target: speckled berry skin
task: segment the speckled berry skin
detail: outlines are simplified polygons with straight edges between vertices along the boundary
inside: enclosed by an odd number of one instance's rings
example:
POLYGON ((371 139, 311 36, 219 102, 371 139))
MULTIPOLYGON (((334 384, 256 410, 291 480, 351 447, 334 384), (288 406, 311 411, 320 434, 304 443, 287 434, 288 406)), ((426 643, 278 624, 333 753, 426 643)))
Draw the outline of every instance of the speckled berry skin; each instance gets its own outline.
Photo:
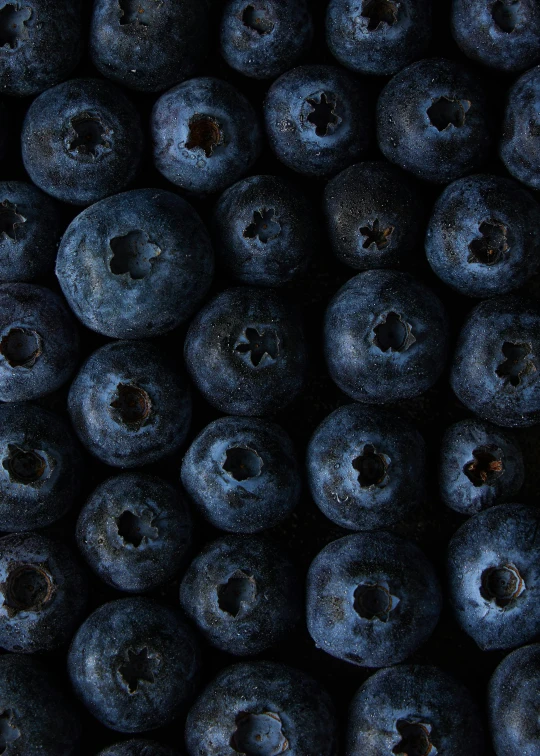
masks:
POLYGON ((258 418, 226 417, 212 421, 193 441, 182 462, 181 477, 183 485, 201 514, 215 527, 234 533, 254 533, 276 525, 290 515, 298 502, 301 488, 300 470, 295 450, 289 437, 280 426, 258 418))
POLYGON ((308 445, 306 462, 308 481, 313 499, 325 516, 342 527, 352 530, 372 530, 409 520, 424 497, 426 473, 425 444, 421 436, 412 425, 381 408, 350 404, 334 410, 316 429, 308 445))
POLYGON ((328 47, 336 59, 344 66, 357 73, 381 76, 392 75, 422 56, 431 41, 432 23, 431 0, 404 0, 391 4, 390 12, 385 13, 382 21, 376 7, 370 12, 370 4, 364 0, 332 0, 328 4, 326 18, 326 39, 328 47))
POLYGON ((157 347, 147 342, 126 342, 119 341, 105 345, 92 354, 84 364, 70 387, 68 406, 74 428, 84 446, 94 455, 110 466, 127 468, 151 463, 179 450, 186 438, 191 418, 191 399, 189 387, 185 376, 173 367, 157 347))
POLYGON ((457 620, 463 630, 469 634, 483 651, 514 648, 533 640, 540 631, 540 611, 538 598, 540 591, 540 541, 537 537, 540 526, 540 515, 536 507, 517 504, 502 504, 479 513, 465 522, 451 539, 448 549, 447 566, 450 600, 457 620))
POLYGON ((301 671, 278 663, 260 661, 233 665, 225 669, 210 683, 197 700, 188 715, 185 733, 188 756, 235 756, 241 750, 263 756, 289 751, 292 756, 337 756, 337 730, 333 705, 326 691, 313 679, 301 671))
POLYGON ((61 297, 44 287, 25 283, 0 284, 0 401, 7 402, 30 400, 47 395, 58 389, 71 377, 79 359, 79 337, 74 318, 61 297))
POLYGON ((479 710, 468 690, 451 676, 434 666, 402 665, 392 668, 380 670, 366 680, 353 698, 349 712, 345 756, 380 756, 387 753, 415 753, 409 750, 399 750, 399 746, 412 748, 416 741, 419 747, 430 748, 429 752, 451 756, 481 756, 484 752, 484 739, 479 710))
POLYGON ((89 616, 79 629, 72 643, 68 656, 68 670, 75 692, 94 717, 111 729, 127 733, 145 732, 166 725, 179 715, 193 694, 200 667, 200 654, 197 641, 193 633, 181 619, 177 611, 146 598, 134 597, 114 601, 103 605, 89 616))
POLYGON ((309 569, 307 580, 307 622, 308 630, 317 647, 337 658, 363 667, 383 667, 401 662, 417 650, 431 635, 438 621, 442 603, 441 589, 432 565, 416 545, 390 533, 379 532, 349 535, 330 543, 316 556, 309 569))
POLYGON ((231 187, 222 194, 215 206, 213 217, 213 235, 218 261, 224 270, 241 283, 258 286, 278 287, 301 277, 306 273, 315 249, 320 246, 320 229, 315 209, 298 186, 283 178, 265 175, 248 177, 231 187))
POLYGON ((380 161, 368 161, 351 166, 328 182, 324 191, 323 208, 333 253, 340 261, 353 268, 360 270, 397 267, 414 262, 414 251, 421 246, 423 230, 424 214, 423 204, 416 185, 408 175, 390 164, 380 161))
POLYGON ((143 138, 140 117, 137 111, 121 90, 107 81, 96 79, 74 79, 47 90, 33 101, 28 110, 22 128, 22 155, 25 168, 34 184, 53 197, 69 204, 85 206, 125 189, 137 174, 143 147, 143 138))
POLYGON ((81 57, 83 44, 83 17, 81 0, 26 0, 22 3, 3 0, 1 7, 0 27, 2 34, 2 45, 0 49, 0 92, 7 95, 26 96, 34 95, 57 84, 67 78, 81 57))
POLYGON ((339 388, 356 401, 375 404, 389 403, 419 395, 431 387, 441 375, 446 361, 448 348, 448 328, 447 317, 442 304, 436 295, 422 283, 406 273, 380 270, 362 272, 349 280, 335 295, 328 305, 324 325, 324 351, 330 375, 339 388))
POLYGON ((388 160, 424 180, 436 183, 447 183, 479 168, 488 157, 491 147, 491 131, 483 82, 461 64, 443 59, 426 59, 413 64, 396 75, 382 90, 377 106, 377 135, 379 147, 388 160))
POLYGON ((300 620, 302 603, 299 577, 295 568, 287 556, 270 541, 255 536, 229 536, 210 543, 193 561, 183 577, 180 589, 180 602, 185 612, 212 645, 235 656, 246 656, 258 654, 287 638, 300 620))
POLYGON ((205 59, 209 46, 208 14, 205 4, 192 0, 178 0, 174 3, 165 3, 154 0, 142 6, 124 4, 124 11, 120 3, 114 0, 99 0, 94 4, 90 32, 90 53, 93 63, 103 76, 132 89, 147 92, 160 92, 193 75, 205 59))
POLYGON ((452 388, 458 399, 477 415, 498 425, 508 427, 527 427, 540 422, 540 313, 536 301, 513 295, 481 302, 470 313, 459 336, 453 360, 450 381, 452 388))
POLYGON ((271 147, 278 159, 288 167, 306 176, 315 177, 326 177, 344 169, 361 158, 370 145, 372 127, 366 93, 362 84, 341 68, 323 65, 307 65, 295 68, 280 76, 270 87, 264 105, 266 133, 271 147))
POLYGON ((540 737, 537 712, 540 704, 539 688, 540 674, 540 644, 534 644, 517 649, 507 655, 497 667, 489 683, 487 704, 491 736, 496 756, 536 756, 540 747, 540 737))
POLYGON ((159 743, 145 739, 132 739, 111 746, 99 752, 99 756, 179 756, 179 752, 159 743))
POLYGON ((104 335, 119 339, 148 338, 170 331, 193 315, 209 288, 213 273, 213 254, 209 236, 198 215, 188 203, 177 195, 159 189, 139 189, 107 198, 86 209, 72 221, 63 237, 58 254, 56 269, 58 279, 72 310, 87 327, 104 335))
POLYGON ((523 484, 525 472, 522 453, 517 440, 490 423, 475 419, 467 419, 454 424, 447 429, 441 443, 439 470, 439 489, 441 498, 447 506, 463 514, 472 515, 515 496, 523 484))
POLYGON ((83 618, 87 599, 87 581, 85 573, 68 548, 63 544, 37 534, 24 533, 8 535, 0 538, 0 647, 11 652, 33 653, 53 650, 65 645, 70 639, 83 618))
POLYGON ((8 532, 31 530, 46 527, 61 518, 71 507, 78 495, 83 474, 83 461, 79 445, 70 429, 59 416, 49 411, 27 403, 0 404, 0 531, 8 532))
POLYGON ((51 682, 51 677, 39 663, 31 658, 5 654, 0 657, 0 711, 8 713, 6 733, 12 738, 7 742, 6 753, 10 756, 73 756, 78 752, 78 743, 81 729, 78 715, 64 696, 51 682))
POLYGON ((522 183, 533 189, 540 189, 540 150, 538 113, 540 109, 540 66, 536 66, 521 76, 509 90, 502 131, 502 136, 499 146, 499 155, 510 174, 522 183))
POLYGON ((242 93, 226 81, 211 77, 202 77, 192 79, 169 90, 156 101, 151 118, 154 163, 156 167, 169 181, 192 194, 205 195, 221 191, 240 179, 250 170, 262 150, 262 133, 255 110, 242 93))
POLYGON ((242 415, 260 415, 269 414, 283 408, 295 398, 302 388, 307 367, 307 358, 303 330, 297 313, 278 295, 266 290, 247 287, 238 287, 226 290, 215 297, 202 308, 191 323, 185 341, 184 356, 189 373, 196 386, 210 404, 224 413, 242 415))
POLYGON ((177 573, 185 561, 191 542, 192 525, 188 510, 183 499, 174 486, 155 476, 137 472, 122 474, 108 479, 97 487, 81 510, 76 527, 77 544, 81 553, 94 572, 106 583, 119 590, 130 593, 140 593, 154 589, 164 584, 177 573))

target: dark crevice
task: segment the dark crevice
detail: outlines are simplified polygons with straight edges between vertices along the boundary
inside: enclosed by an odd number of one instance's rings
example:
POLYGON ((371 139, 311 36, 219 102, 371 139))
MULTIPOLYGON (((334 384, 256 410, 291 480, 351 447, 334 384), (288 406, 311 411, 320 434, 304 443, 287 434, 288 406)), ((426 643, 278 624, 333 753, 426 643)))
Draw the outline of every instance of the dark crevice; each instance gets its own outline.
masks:
POLYGON ((222 144, 224 140, 222 131, 220 125, 213 117, 205 115, 194 115, 189 122, 189 132, 185 147, 190 150, 198 149, 203 150, 207 158, 211 157, 215 149, 222 144))
POLYGON ((360 233, 364 238, 362 247, 367 250, 373 243, 380 251, 389 245, 394 228, 392 225, 386 228, 381 227, 378 218, 373 223, 360 228, 360 233))
POLYGON ((479 226, 480 238, 476 238, 471 241, 468 246, 470 254, 469 253, 468 262, 480 263, 490 266, 497 264, 503 258, 504 254, 509 248, 507 237, 507 228, 500 222, 495 220, 483 221, 479 226))
POLYGON ((160 248, 154 243, 150 241, 147 233, 136 229, 123 236, 112 238, 109 243, 113 254, 110 263, 111 272, 116 275, 120 275, 128 273, 133 280, 140 280, 146 277, 152 268, 152 261, 156 260, 161 252, 160 248))
POLYGON ((273 329, 268 329, 260 332, 255 328, 246 328, 244 336, 244 340, 238 342, 235 347, 235 351, 241 354, 249 354, 252 365, 257 367, 266 355, 268 359, 275 360, 279 352, 277 333, 273 329))
POLYGON ((2 460, 2 466, 7 471, 11 481, 21 484, 27 485, 35 483, 42 479, 47 469, 47 461, 41 454, 34 450, 30 449, 26 449, 14 444, 8 444, 8 456, 2 460))
POLYGON ((503 474, 504 468, 501 451, 497 447, 491 446, 485 446, 474 449, 472 453, 473 459, 464 465, 463 472, 475 487, 480 487, 484 485, 492 486, 503 474))
POLYGON ((255 211, 253 215, 253 222, 243 231, 243 236, 250 239, 257 238, 263 243, 267 243, 268 241, 277 237, 281 231, 281 225, 274 219, 275 211, 272 209, 262 209, 259 211, 255 211))
POLYGON ((27 23, 32 18, 32 8, 25 6, 21 7, 20 3, 6 4, 0 11, 0 47, 8 46, 9 48, 14 49, 23 41, 29 38, 27 23))
POLYGON ((494 601, 498 607, 505 608, 514 603, 517 598, 525 591, 525 583, 517 567, 512 564, 505 564, 487 569, 482 572, 480 593, 484 599, 494 601))
POLYGON ((71 119, 71 126, 75 134, 69 144, 69 151, 77 153, 81 155, 87 155, 95 157, 105 149, 109 149, 110 146, 105 137, 105 129, 101 120, 98 116, 94 116, 87 113, 83 113, 71 119))
POLYGON ((384 455, 377 453, 375 449, 372 445, 368 444, 364 446, 363 453, 353 460, 352 465, 359 473, 358 480, 362 488, 374 486, 382 483, 385 479, 388 465, 384 455))
POLYGON ((314 126, 317 136, 324 137, 340 123, 341 119, 335 111, 336 105, 336 100, 326 93, 322 93, 318 98, 308 98, 307 103, 311 106, 312 110, 307 116, 307 120, 314 126))
POLYGON ((399 743, 391 750, 393 754, 404 756, 429 756, 434 752, 434 748, 431 739, 430 731, 427 725, 406 720, 399 720, 396 724, 396 728, 401 739, 399 743))
POLYGON ((443 131, 452 126, 456 128, 460 128, 464 126, 466 118, 466 110, 461 101, 443 96, 437 100, 428 108, 427 113, 432 125, 436 127, 438 131, 443 131))
POLYGON ((396 604, 394 597, 391 595, 387 587, 382 585, 371 585, 361 584, 354 590, 354 608, 358 615, 363 618, 369 620, 373 620, 377 619, 383 622, 387 622, 391 611, 395 608, 396 604))
POLYGON ((231 738, 230 745, 234 751, 245 756, 279 756, 288 750, 288 741, 282 729, 282 721, 278 714, 271 712, 254 713, 242 712, 236 717, 236 729, 231 738))
POLYGON ((155 675, 159 663, 157 659, 148 655, 148 648, 144 647, 139 652, 129 649, 127 653, 126 661, 117 668, 132 695, 138 691, 141 682, 145 682, 151 684, 155 683, 155 675))
POLYGON ((34 331, 22 328, 13 328, 4 336, 0 342, 0 354, 4 356, 10 366, 14 368, 22 368, 31 369, 36 363, 42 353, 41 340, 40 336, 34 331))
POLYGON ((39 612, 51 598, 54 588, 51 578, 43 568, 32 565, 18 565, 9 570, 3 591, 6 605, 15 613, 23 611, 39 612))
POLYGON ((17 236, 17 229, 26 222, 26 218, 24 216, 17 212, 17 206, 9 202, 8 200, 4 200, 0 205, 0 236, 4 236, 12 240, 16 240, 17 236))
POLYGON ((368 19, 367 31, 375 31, 384 25, 393 26, 398 20, 399 3, 394 2, 391 0, 364 0, 361 16, 368 19))
POLYGON ((131 24, 147 26, 149 19, 144 6, 152 0, 119 0, 119 6, 121 10, 120 24, 123 25, 131 24))
POLYGON ((237 481, 244 481, 259 476, 262 468, 262 460, 255 450, 243 447, 231 447, 226 450, 226 458, 222 465, 223 469, 233 477, 237 481))
POLYGON ((374 331, 375 336, 373 342, 381 351, 385 352, 390 351, 397 352, 406 351, 416 340, 412 332, 411 326, 398 314, 394 312, 389 312, 384 318, 382 322, 375 326, 374 331))
POLYGON ((520 0, 497 0, 492 7, 492 17, 497 27, 502 31, 506 33, 512 33, 515 29, 519 22, 520 0))
POLYGON ((256 597, 256 583, 253 577, 240 570, 238 570, 226 583, 219 586, 217 591, 219 608, 224 612, 234 617, 238 615, 243 605, 251 605, 254 601, 256 597))
POLYGON ((143 541, 156 540, 159 534, 158 528, 154 526, 155 517, 152 512, 148 511, 145 516, 138 516, 126 509, 116 520, 118 533, 125 543, 138 548, 143 541))
POLYGON ((150 416, 152 407, 150 398, 146 391, 138 386, 133 384, 126 384, 120 383, 117 387, 117 394, 115 399, 111 402, 110 406, 117 411, 120 421, 127 425, 136 426, 141 426, 150 416))
POLYGON ((253 5, 247 5, 242 14, 242 20, 244 25, 255 31, 260 35, 266 35, 272 32, 274 28, 274 23, 267 16, 264 9, 258 9, 257 11, 253 5))
POLYGON ((0 755, 2 754, 9 753, 9 749, 10 743, 12 743, 19 739, 21 732, 16 726, 14 721, 15 715, 12 709, 8 709, 0 712, 0 755))
POLYGON ((503 355, 506 359, 498 365, 496 372, 497 376, 514 387, 518 386, 521 382, 523 376, 536 370, 533 362, 529 357, 532 351, 531 344, 521 343, 504 342, 501 349, 503 355))

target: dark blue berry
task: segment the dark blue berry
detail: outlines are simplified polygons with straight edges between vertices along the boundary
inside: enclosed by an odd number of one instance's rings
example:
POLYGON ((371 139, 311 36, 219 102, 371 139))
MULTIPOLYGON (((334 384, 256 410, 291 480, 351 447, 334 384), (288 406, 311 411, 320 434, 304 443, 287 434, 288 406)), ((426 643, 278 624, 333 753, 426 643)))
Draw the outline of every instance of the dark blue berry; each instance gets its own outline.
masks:
POLYGON ((179 752, 159 743, 145 739, 131 739, 106 748, 99 752, 98 756, 179 756, 179 752))
POLYGON ((499 146, 499 155, 510 174, 524 184, 534 189, 540 189, 540 66, 536 66, 521 76, 514 84, 509 91, 503 124, 501 140, 499 146))

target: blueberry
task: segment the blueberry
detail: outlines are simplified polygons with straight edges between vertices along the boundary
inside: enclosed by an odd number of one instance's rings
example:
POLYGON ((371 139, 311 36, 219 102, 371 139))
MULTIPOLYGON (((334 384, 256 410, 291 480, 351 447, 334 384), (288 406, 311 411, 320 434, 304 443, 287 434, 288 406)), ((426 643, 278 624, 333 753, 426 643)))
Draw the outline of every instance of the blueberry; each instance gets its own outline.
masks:
POLYGON ((397 667, 379 670, 361 685, 352 701, 349 713, 346 755, 379 756, 383 754, 400 754, 415 756, 443 754, 447 756, 480 756, 484 751, 484 740, 479 711, 469 691, 449 675, 434 666, 402 665, 397 667))
POLYGON ((441 442, 439 476, 440 495, 446 505, 462 514, 471 515, 513 497, 520 489, 524 480, 524 467, 522 453, 516 441, 498 428, 488 423, 474 419, 469 419, 458 422, 448 428, 441 442))
POLYGON ((306 0, 228 0, 223 10, 220 31, 220 48, 222 56, 230 66, 244 75, 257 79, 273 79, 294 66, 311 45, 313 34, 313 24, 306 0))
POLYGON ((503 124, 501 141, 499 147, 499 156, 512 176, 524 184, 534 189, 540 189, 540 103, 540 66, 536 66, 521 76, 514 84, 509 91, 503 124))
POLYGON ((540 515, 536 507, 516 504, 499 504, 475 515, 464 523, 452 538, 448 547, 447 564, 450 598, 458 622, 464 631, 469 634, 483 651, 513 648, 533 640, 540 631, 540 544, 537 538, 540 522, 540 515))
POLYGON ((436 202, 428 227, 425 246, 428 261, 436 274, 448 285, 466 295, 483 298, 506 293, 523 285, 538 269, 540 256, 540 242, 537 238, 537 229, 540 224, 540 208, 534 198, 516 182, 506 178, 484 175, 476 175, 455 181, 443 191, 436 202))
POLYGON ((69 76, 81 57, 83 37, 82 0, 11 0, 11 2, 3 2, 0 11, 0 90, 7 95, 27 96, 34 95, 57 84, 69 76))
POLYGON ((105 463, 117 467, 131 467, 148 464, 178 451, 186 438, 191 418, 191 398, 188 384, 183 374, 177 371, 154 345, 144 342, 113 342, 102 347, 90 356, 71 385, 68 401, 68 407, 74 427, 84 446, 105 463))
POLYGON ((538 712, 540 705, 540 643, 516 649, 507 655, 495 670, 488 687, 488 712, 490 727, 495 753, 499 756, 534 756, 540 752, 540 734, 538 726, 538 712))
POLYGON ((226 271, 242 283, 259 286, 281 286, 304 275, 308 269, 313 253, 319 242, 319 230, 314 208, 300 189, 284 178, 272 176, 253 176, 239 182, 224 192, 216 204, 213 217, 213 226, 218 260, 226 271))
POLYGON ((79 492, 83 466, 78 444, 69 428, 56 414, 27 403, 0 404, 0 531, 23 531, 45 527, 62 517, 71 507, 79 492))
POLYGON ((111 746, 99 752, 98 756, 179 756, 178 752, 166 746, 160 744, 156 742, 145 739, 131 739, 111 746))
POLYGON ((368 530, 381 528, 409 519, 423 498, 426 474, 426 453, 423 439, 413 426, 383 409, 352 404, 335 409, 317 428, 309 443, 307 451, 307 475, 313 499, 325 516, 342 527, 354 530, 368 530))
POLYGON ((162 190, 140 189, 113 196, 96 203, 76 217, 66 231, 59 249, 56 272, 65 295, 73 311, 85 325, 95 331, 114 338, 143 338, 158 335, 169 331, 194 314, 210 285, 213 272, 213 253, 207 232, 198 216, 188 203, 178 196, 162 190))
POLYGON ((371 143, 371 119, 366 94, 362 85, 347 72, 335 66, 319 65, 307 65, 292 69, 278 78, 269 89, 264 106, 266 130, 270 145, 279 160, 290 168, 307 176, 324 177, 342 170, 361 158, 371 143))
POLYGON ((59 241, 63 230, 59 210, 56 203, 29 183, 17 181, 0 182, 0 282, 31 281, 46 275, 53 271, 59 241))
POLYGON ((540 423, 540 311, 536 301, 512 295, 479 303, 470 313, 459 336, 450 377, 451 385, 459 400, 477 415, 498 425, 510 427, 523 427, 540 423))
POLYGON ((307 623, 309 632, 318 648, 335 657, 361 666, 374 667, 389 666, 404 660, 418 649, 431 635, 438 621, 442 603, 441 590, 432 565, 416 545, 390 533, 379 532, 349 535, 328 544, 314 559, 309 569, 307 581, 307 623))
POLYGON ((299 670, 277 663, 261 661, 233 665, 225 669, 210 683, 197 700, 188 715, 185 734, 188 756, 234 756, 239 753, 248 756, 277 756, 285 751, 297 756, 337 756, 337 730, 333 705, 326 691, 313 679, 299 670))
POLYGON ((447 183, 477 169, 488 157, 491 146, 491 132, 483 83, 459 63, 443 59, 426 59, 413 64, 396 75, 382 90, 377 106, 377 127, 379 147, 387 159, 422 179, 437 183, 447 183))
POLYGON ((58 389, 70 378, 77 364, 79 355, 79 338, 74 319, 61 298, 50 290, 43 287, 25 283, 0 284, 0 401, 8 402, 35 399, 46 395, 58 389))
POLYGON ((269 414, 283 408, 297 396, 303 386, 307 360, 303 330, 296 312, 277 295, 267 290, 237 287, 220 293, 201 309, 190 325, 185 342, 185 361, 194 383, 208 401, 219 410, 230 414, 253 415, 269 414))
POLYGON ((324 193, 324 212, 333 253, 341 262, 360 270, 378 268, 396 267, 409 262, 413 252, 421 244, 424 216, 423 204, 416 185, 408 175, 388 163, 380 161, 359 163, 348 168, 327 183, 324 193))
POLYGON ((192 697, 200 666, 200 655, 196 638, 176 611, 147 598, 135 597, 113 601, 103 605, 91 614, 79 629, 72 643, 68 656, 68 670, 75 692, 94 717, 111 729, 127 733, 137 733, 158 728, 167 724, 177 717, 192 697))
POLYGON ((148 2, 143 5, 137 0, 98 0, 94 3, 90 34, 90 53, 93 63, 102 75, 132 89, 149 92, 162 91, 191 76, 205 59, 209 46, 208 13, 204 3, 193 0, 177 0, 173 3, 148 2))
POLYGON ((324 345, 327 364, 332 379, 349 396, 358 401, 377 404, 389 403, 419 395, 431 387, 441 375, 446 360, 448 345, 447 318, 440 300, 425 285, 408 274, 392 271, 376 270, 361 273, 349 280, 332 299, 326 311, 324 330, 324 345))
POLYGON ((461 50, 471 59, 492 68, 508 72, 513 72, 528 69, 540 60, 540 8, 536 0, 458 0, 453 0, 452 4, 451 27, 454 38, 461 50))
POLYGON ((330 0, 327 7, 326 22, 326 41, 331 52, 341 64, 357 73, 379 75, 392 75, 422 56, 431 41, 432 23, 432 11, 431 0, 356 0, 352 3, 348 0, 330 0))
POLYGON ((83 618, 87 599, 87 587, 86 576, 70 551, 63 544, 37 534, 24 533, 4 536, 0 540, 0 647, 8 651, 31 653, 56 649, 68 642, 83 618))
POLYGON ((43 667, 33 659, 9 654, 0 656, 0 745, 7 756, 75 756, 80 733, 80 723, 78 717, 68 701, 51 682, 52 676, 46 673, 43 667))
POLYGON ((22 154, 24 165, 31 179, 39 188, 56 198, 75 205, 88 205, 108 195, 122 191, 133 179, 138 169, 142 151, 143 139, 140 117, 132 104, 119 89, 106 81, 95 79, 75 79, 48 90, 33 101, 28 110, 22 128, 22 154))
POLYGON ((199 510, 207 520, 220 529, 236 533, 254 533, 276 525, 290 515, 298 501, 301 488, 300 471, 294 448, 288 435, 276 424, 255 418, 227 417, 214 420, 196 437, 184 458, 181 471, 182 483, 199 510))
POLYGON ((161 96, 154 105, 151 120, 154 161, 156 168, 172 183, 196 195, 203 195, 220 191, 238 180, 250 170, 262 149, 262 134, 256 113, 244 95, 227 82, 213 77, 203 77, 190 80, 173 88, 161 96))

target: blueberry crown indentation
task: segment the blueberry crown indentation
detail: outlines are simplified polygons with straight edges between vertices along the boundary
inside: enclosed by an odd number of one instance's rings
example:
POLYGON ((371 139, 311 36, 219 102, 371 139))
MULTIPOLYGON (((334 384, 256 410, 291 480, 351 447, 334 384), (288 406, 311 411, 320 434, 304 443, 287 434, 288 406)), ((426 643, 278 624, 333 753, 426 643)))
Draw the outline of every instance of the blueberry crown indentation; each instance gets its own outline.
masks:
POLYGON ((520 19, 520 12, 521 0, 497 0, 493 5, 491 11, 492 18, 498 28, 505 33, 512 33, 518 24, 520 19))
POLYGON ((148 20, 145 13, 145 9, 142 4, 142 0, 118 0, 121 12, 120 21, 121 26, 130 24, 146 26, 148 25, 148 20))
POLYGON ((264 9, 257 9, 252 5, 247 5, 243 11, 242 16, 242 21, 244 25, 261 35, 266 35, 272 32, 274 28, 274 24, 272 20, 268 18, 264 9))
POLYGON ((107 130, 99 116, 88 113, 81 113, 71 119, 70 123, 72 131, 68 149, 72 154, 88 156, 95 158, 105 151, 110 150, 111 145, 107 138, 107 130))
POLYGON ((259 366, 262 360, 274 362, 277 358, 279 353, 279 342, 277 334, 273 329, 259 329, 252 327, 248 327, 241 338, 236 344, 234 348, 236 352, 242 355, 249 355, 250 362, 255 367, 259 366))
POLYGON ((14 564, 9 567, 6 581, 0 587, 4 596, 4 605, 10 610, 9 615, 13 616, 20 612, 39 612, 50 600, 54 592, 54 582, 45 567, 31 564, 14 564))
POLYGON ((157 539, 159 535, 159 530, 154 524, 157 518, 153 512, 148 509, 137 515, 128 510, 124 511, 116 520, 118 533, 126 545, 130 545, 137 548, 144 542, 152 541, 157 539))
POLYGON ((0 203, 0 242, 2 238, 14 240, 17 240, 17 229, 26 222, 26 218, 17 211, 17 206, 6 199, 0 203))
POLYGON ((360 233, 364 238, 362 248, 367 249, 374 244, 379 251, 385 248, 389 245, 394 228, 394 226, 382 227, 378 219, 375 219, 372 223, 360 228, 360 233))
POLYGON ((307 115, 308 122, 315 128, 316 136, 323 137, 334 131, 341 121, 341 117, 336 112, 337 101, 334 96, 323 92, 318 96, 307 98, 306 102, 311 107, 311 111, 307 115))
POLYGON ((156 656, 149 654, 148 647, 144 647, 140 650, 136 651, 132 648, 128 649, 126 655, 124 662, 122 662, 118 669, 119 674, 128 688, 130 694, 135 694, 139 689, 141 683, 144 682, 152 685, 155 681, 155 677, 159 664, 159 660, 156 656))
POLYGON ((236 447, 229 447, 226 451, 226 457, 222 465, 223 470, 229 474, 235 480, 241 482, 259 476, 263 465, 262 459, 256 451, 247 447, 234 446, 236 447))
POLYGON ((14 720, 15 716, 13 710, 9 709, 0 712, 0 754, 6 753, 9 747, 9 744, 19 739, 21 734, 19 729, 16 726, 14 720))
POLYGON ((401 740, 392 750, 393 754, 405 756, 436 756, 437 751, 431 741, 431 726, 427 724, 403 719, 396 722, 396 729, 401 740))
POLYGON ((410 348, 417 340, 412 332, 412 326, 404 320, 402 316, 392 311, 381 317, 383 318, 373 329, 374 335, 373 342, 382 352, 403 352, 410 348))
POLYGON ((521 383, 523 377, 528 374, 537 371, 534 363, 529 356, 532 352, 532 348, 530 344, 524 343, 504 342, 501 349, 502 353, 505 358, 499 365, 496 370, 496 375, 500 378, 507 384, 516 387, 521 383))
POLYGON ((515 601, 526 591, 526 586, 523 578, 519 570, 514 564, 508 563, 492 567, 483 571, 481 578, 480 592, 483 598, 487 600, 492 601, 501 609, 505 609, 515 604, 515 601))
POLYGON ((379 485, 385 480, 389 462, 387 458, 384 454, 378 453, 372 444, 366 444, 363 449, 362 453, 352 461, 352 466, 358 473, 358 481, 363 489, 379 485))
POLYGON ((235 618, 238 615, 243 607, 252 605, 256 597, 257 589, 255 578, 242 570, 237 570, 226 582, 218 586, 217 592, 219 609, 235 618))
POLYGON ((38 333, 30 329, 25 328, 15 327, 10 330, 0 341, 0 353, 12 368, 32 369, 42 354, 42 340, 38 333))
POLYGON ((469 250, 468 263, 479 263, 490 266, 494 265, 501 261, 505 253, 509 248, 507 236, 508 232, 504 224, 499 221, 490 219, 491 220, 481 222, 478 228, 481 236, 474 239, 468 245, 469 250))
POLYGON ((275 213, 274 209, 269 209, 263 208, 260 210, 254 210, 252 223, 247 226, 243 233, 243 237, 251 239, 258 238, 262 243, 266 243, 270 240, 276 238, 281 233, 281 225, 274 219, 275 213))
POLYGON ((133 383, 118 383, 115 396, 109 406, 116 411, 114 416, 117 421, 136 429, 144 425, 150 416, 152 411, 152 403, 149 395, 144 389, 133 383))
POLYGON ((202 114, 196 114, 190 118, 188 126, 188 137, 185 146, 188 150, 193 150, 198 149, 204 152, 205 156, 209 159, 213 154, 215 149, 224 143, 224 137, 221 126, 215 118, 211 116, 202 114))
POLYGON ((2 460, 2 466, 7 472, 11 481, 17 483, 25 485, 30 485, 36 483, 45 477, 49 477, 52 471, 47 463, 47 459, 40 453, 33 449, 26 449, 16 444, 8 444, 8 456, 2 460))
POLYGON ((128 274, 132 280, 140 280, 146 277, 151 271, 153 261, 157 259, 161 253, 161 249, 154 242, 150 241, 147 233, 140 230, 134 230, 123 236, 111 238, 110 245, 113 255, 110 261, 110 271, 116 275, 128 274))
POLYGON ((236 729, 231 738, 230 745, 234 751, 245 756, 279 756, 289 750, 289 743, 283 731, 283 725, 280 717, 277 713, 265 711, 261 713, 240 712, 236 718, 236 729))
POLYGON ((28 33, 27 22, 32 18, 33 12, 31 8, 27 6, 22 6, 18 3, 11 3, 5 5, 0 11, 0 47, 8 47, 12 49, 16 49, 20 43, 28 38, 28 33))
POLYGON ((463 468, 463 472, 475 487, 480 487, 484 485, 493 486, 498 478, 502 477, 504 470, 504 465, 501 450, 494 446, 484 446, 474 449, 472 453, 473 459, 466 463, 463 468))
POLYGON ((385 25, 392 26, 397 22, 400 3, 392 0, 364 0, 361 13, 362 17, 368 19, 368 23, 367 27, 368 31, 374 31, 385 25))
POLYGON ((427 114, 432 125, 439 131, 444 131, 451 128, 460 128, 464 126, 466 119, 466 114, 470 107, 470 102, 443 96, 433 102, 431 106, 427 109, 427 114))
POLYGON ((360 617, 371 621, 376 620, 383 622, 388 622, 391 613, 395 608, 399 602, 398 598, 392 595, 387 585, 374 583, 376 584, 361 584, 357 586, 354 592, 354 597, 353 608, 360 617))

